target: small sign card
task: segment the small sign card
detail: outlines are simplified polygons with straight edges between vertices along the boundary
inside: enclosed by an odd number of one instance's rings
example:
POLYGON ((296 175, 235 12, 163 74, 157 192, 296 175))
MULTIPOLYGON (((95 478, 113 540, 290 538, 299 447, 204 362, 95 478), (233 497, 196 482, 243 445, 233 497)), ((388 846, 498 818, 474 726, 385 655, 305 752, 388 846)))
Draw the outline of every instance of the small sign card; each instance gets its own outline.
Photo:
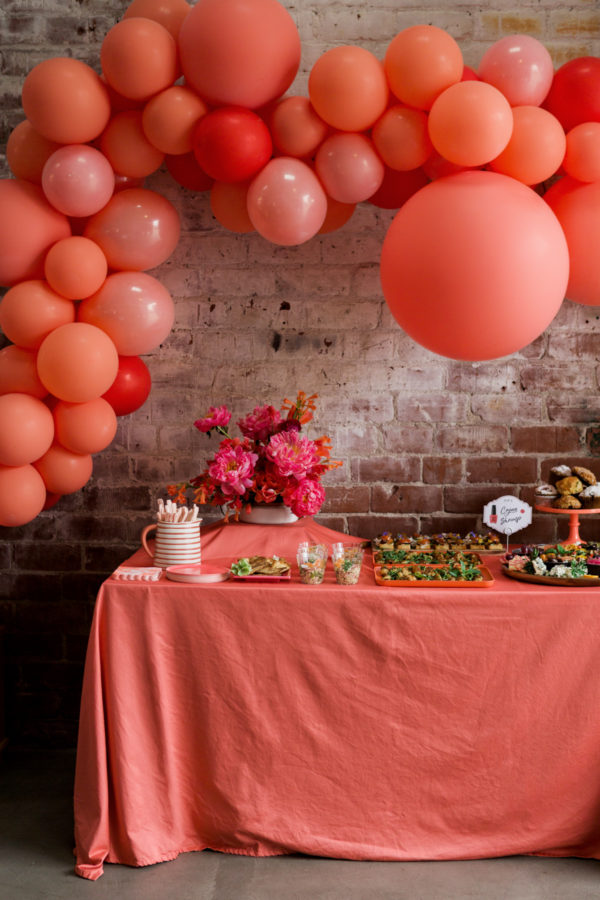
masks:
POLYGON ((483 522, 491 528, 507 536, 507 552, 508 550, 508 539, 510 535, 527 527, 532 521, 532 507, 524 501, 512 495, 505 495, 492 501, 485 506, 483 512, 483 522))

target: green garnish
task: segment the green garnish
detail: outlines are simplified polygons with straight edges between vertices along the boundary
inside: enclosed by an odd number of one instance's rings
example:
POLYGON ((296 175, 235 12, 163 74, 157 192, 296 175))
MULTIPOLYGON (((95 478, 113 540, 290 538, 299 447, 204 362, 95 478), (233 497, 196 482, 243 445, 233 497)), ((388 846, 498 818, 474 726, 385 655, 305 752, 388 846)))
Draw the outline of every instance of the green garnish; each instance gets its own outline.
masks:
POLYGON ((253 572, 248 558, 240 558, 239 560, 231 565, 231 571, 233 575, 242 576, 249 575, 253 572))

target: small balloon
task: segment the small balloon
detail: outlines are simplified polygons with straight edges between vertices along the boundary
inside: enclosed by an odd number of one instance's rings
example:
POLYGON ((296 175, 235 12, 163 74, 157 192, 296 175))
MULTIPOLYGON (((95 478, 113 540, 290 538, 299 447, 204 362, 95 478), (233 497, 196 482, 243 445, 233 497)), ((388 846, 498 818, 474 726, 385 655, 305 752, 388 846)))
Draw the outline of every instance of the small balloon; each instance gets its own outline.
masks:
POLYGON ((116 173, 130 177, 144 178, 159 169, 164 159, 164 153, 148 140, 143 128, 143 113, 137 110, 128 110, 115 115, 103 133, 100 144, 103 153, 116 173))
POLYGON ((370 128, 384 111, 387 105, 389 90, 381 63, 372 53, 362 47, 341 45, 326 51, 314 64, 310 73, 308 87, 311 104, 320 118, 333 127, 342 131, 359 132, 370 128))
POLYGON ((103 397, 113 408, 117 416, 127 415, 142 407, 151 392, 151 375, 144 361, 137 356, 124 357, 119 358, 119 367, 115 380, 103 397))
POLYGON ((275 147, 284 155, 300 158, 307 157, 313 154, 329 132, 329 126, 317 114, 308 98, 300 96, 292 96, 282 99, 275 107, 271 115, 269 125, 275 147))
POLYGON ((54 424, 51 412, 41 400, 27 394, 17 393, 0 394, 0 466, 20 466, 31 463, 43 455, 52 443, 54 435, 54 424))
POLYGON ((12 344, 0 349, 0 394, 13 393, 25 393, 41 399, 47 396, 48 392, 40 380, 37 371, 37 353, 12 344))
POLYGON ((555 73, 550 90, 543 104, 561 123, 566 133, 577 125, 587 122, 600 122, 600 57, 581 57, 569 61, 561 66, 555 73))
POLYGON ((327 210, 324 222, 319 230, 318 234, 327 234, 338 230, 350 220, 356 208, 356 204, 349 204, 338 201, 330 197, 327 197, 327 210))
POLYGON ((137 100, 146 100, 173 84, 178 75, 177 43, 167 29, 154 20, 142 17, 125 17, 110 29, 102 43, 100 57, 103 72, 107 81, 113 89, 125 97, 137 100))
POLYGON ((114 173, 108 159, 99 151, 88 145, 72 144, 56 150, 45 163, 42 174, 42 186, 47 199, 58 210, 68 216, 81 217, 90 216, 104 207, 112 195, 114 188, 114 173))
POLYGON ((6 160, 15 178, 41 184, 43 168, 47 160, 61 145, 44 137, 36 131, 28 120, 24 120, 15 127, 8 137, 6 148, 6 160))
POLYGON ((46 498, 46 489, 42 478, 31 464, 17 467, 0 466, 0 525, 6 527, 15 527, 23 525, 33 520, 42 511, 46 498))
POLYGON ((193 151, 189 153, 178 155, 166 155, 165 160, 166 168, 176 182, 188 190, 198 192, 209 191, 214 183, 214 179, 209 176, 202 170, 197 161, 193 151))
POLYGON ((193 147, 193 131, 198 122, 209 110, 204 102, 194 91, 184 86, 174 85, 166 89, 149 100, 144 109, 142 116, 142 122, 144 133, 149 142, 164 154, 177 155, 191 152, 193 147))
POLYGON ((369 203, 379 208, 388 209, 399 209, 410 197, 431 181, 422 168, 417 169, 406 172, 386 168, 383 181, 379 189, 368 199, 369 203))
POLYGON ((566 173, 579 181, 588 183, 600 181, 600 122, 587 122, 576 126, 570 130, 566 136, 566 150, 562 165, 566 173))
POLYGON ((387 48, 384 63, 385 72, 392 92, 402 103, 418 109, 429 110, 438 96, 450 86, 460 81, 463 73, 463 60, 461 51, 456 41, 447 32, 433 25, 416 25, 405 29, 395 36, 387 48))
POLYGON ((564 233, 569 250, 570 268, 566 294, 568 299, 583 305, 600 306, 600 268, 597 261, 600 232, 600 181, 584 184, 568 178, 551 187, 544 197, 556 216, 564 233))
POLYGON ((435 149, 450 162, 463 166, 481 166, 498 156, 508 144, 513 128, 513 115, 508 100, 494 87, 484 82, 467 81, 452 85, 436 99, 430 111, 428 125, 430 138, 435 149))
POLYGON ((75 322, 58 327, 45 338, 38 352, 37 363, 38 375, 48 392, 58 398, 72 402, 85 402, 102 395, 113 382, 118 370, 118 355, 114 344, 105 332, 95 326, 82 322, 75 322))
POLYGON ((548 94, 554 75, 553 63, 549 51, 537 40, 529 35, 518 34, 503 37, 495 43, 483 54, 478 70, 479 78, 497 88, 505 97, 512 106, 539 106, 548 94))
POLYGON ((80 300, 96 292, 101 286, 106 278, 108 267, 106 257, 97 243, 83 236, 73 236, 55 243, 49 250, 45 258, 44 269, 46 279, 55 292, 71 300, 80 300))
POLYGON ((513 130, 510 140, 501 154, 489 163, 490 169, 510 176, 527 185, 538 184, 554 175, 561 166, 566 148, 566 140, 563 128, 557 119, 546 110, 536 106, 519 106, 513 108, 513 130))
POLYGON ((422 111, 394 104, 378 120, 373 128, 372 135, 375 148, 387 166, 402 171, 409 171, 421 167, 433 152, 433 146, 429 137, 427 115, 422 111))
POLYGON ((83 403, 72 403, 65 401, 58 401, 53 413, 55 425, 56 437, 58 443, 72 452, 80 454, 92 454, 97 453, 104 449, 112 442, 117 430, 117 418, 113 408, 104 398, 99 398, 83 403))
POLYGON ((255 231, 247 209, 247 197, 250 181, 233 183, 221 182, 214 182, 210 195, 210 205, 214 216, 225 228, 236 233, 247 233, 255 231))
POLYGON ((90 479, 93 469, 93 463, 92 456, 88 454, 76 454, 56 443, 35 463, 35 468, 39 473, 48 492, 62 495, 73 493, 81 489, 90 479))
POLYGON ((174 39, 177 40, 181 26, 192 8, 185 0, 132 0, 123 14, 123 18, 140 17, 154 20, 167 29, 174 39))
POLYGON ((327 198, 318 179, 310 167, 303 162, 291 157, 279 157, 270 161, 251 183, 248 190, 247 207, 250 219, 255 229, 266 239, 276 244, 287 246, 304 243, 316 234, 324 222, 327 210, 327 198))
POLYGON ((272 155, 272 141, 268 128, 260 116, 248 109, 230 106, 217 109, 207 114, 198 121, 193 134, 193 150, 200 167, 211 177, 218 181, 235 182, 250 179, 264 167, 272 155))
POLYGON ((57 327, 75 321, 75 306, 73 302, 56 293, 47 282, 40 280, 32 280, 18 283, 7 292, 0 303, 0 327, 4 333, 13 343, 28 349, 38 349, 45 337, 57 327))
POLYGON ((357 203, 366 200, 374 194, 382 184, 385 168, 371 140, 364 134, 338 133, 326 139, 318 149, 315 160, 316 172, 328 195, 342 203, 357 203))

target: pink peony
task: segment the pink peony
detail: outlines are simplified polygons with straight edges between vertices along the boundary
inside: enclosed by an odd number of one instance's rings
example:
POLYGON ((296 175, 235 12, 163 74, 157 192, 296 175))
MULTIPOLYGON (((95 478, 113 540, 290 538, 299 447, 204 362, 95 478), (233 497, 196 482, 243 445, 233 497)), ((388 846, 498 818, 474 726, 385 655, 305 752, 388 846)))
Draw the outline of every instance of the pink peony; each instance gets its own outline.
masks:
POLYGON ((285 476, 293 476, 300 479, 306 476, 320 461, 314 442, 304 437, 300 437, 297 431, 278 433, 272 437, 266 449, 266 455, 275 465, 280 475, 285 476))
POLYGON ((304 478, 295 490, 288 492, 286 490, 285 501, 295 515, 299 517, 307 516, 311 516, 317 513, 321 507, 325 499, 325 490, 319 482, 310 478, 304 478))
POLYGON ((235 446, 224 445, 215 455, 214 459, 208 468, 209 477, 218 483, 223 495, 230 497, 236 494, 241 496, 253 486, 254 469, 258 456, 254 453, 246 450, 240 445, 235 446))
POLYGON ((281 417, 279 411, 272 406, 268 405, 260 407, 255 407, 253 413, 249 414, 237 423, 243 435, 252 440, 265 442, 269 436, 273 434, 281 421, 281 417))
POLYGON ((218 407, 211 406, 207 416, 194 422, 194 426, 200 431, 204 433, 208 433, 214 428, 225 429, 231 418, 231 414, 226 405, 218 407))

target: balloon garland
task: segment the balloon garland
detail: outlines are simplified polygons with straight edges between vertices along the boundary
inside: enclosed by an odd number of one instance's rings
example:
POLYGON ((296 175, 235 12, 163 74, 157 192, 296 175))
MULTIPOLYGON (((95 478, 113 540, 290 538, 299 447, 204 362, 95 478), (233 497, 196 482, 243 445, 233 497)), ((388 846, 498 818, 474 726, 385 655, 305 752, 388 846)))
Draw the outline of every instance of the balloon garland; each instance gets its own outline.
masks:
POLYGON ((173 325, 173 302, 166 288, 146 271, 167 260, 179 240, 179 216, 169 200, 143 186, 143 179, 164 165, 178 184, 195 191, 210 191, 211 211, 224 227, 239 234, 254 231, 275 245, 296 245, 343 226, 361 201, 398 211, 382 246, 381 275, 384 296, 399 324, 420 344, 451 359, 482 360, 511 354, 536 338, 552 321, 565 295, 581 304, 600 305, 600 270, 596 255, 600 222, 600 59, 576 58, 554 72, 549 52, 527 34, 504 37, 485 52, 477 72, 465 66, 457 41, 435 25, 406 28, 391 40, 382 63, 361 47, 339 46, 325 52, 309 72, 308 97, 285 95, 300 65, 300 37, 291 16, 277 0, 199 0, 193 8, 184 0, 134 0, 102 41, 101 76, 83 62, 64 57, 42 61, 24 78, 22 104, 26 118, 10 134, 5 155, 14 178, 0 181, 0 284, 9 288, 0 305, 0 327, 12 343, 0 351, 0 526, 26 524, 63 495, 80 489, 92 475, 92 457, 114 439, 117 417, 139 409, 150 392, 150 374, 141 357, 163 342, 173 325), (539 186, 552 178, 556 181, 543 199, 539 186))

